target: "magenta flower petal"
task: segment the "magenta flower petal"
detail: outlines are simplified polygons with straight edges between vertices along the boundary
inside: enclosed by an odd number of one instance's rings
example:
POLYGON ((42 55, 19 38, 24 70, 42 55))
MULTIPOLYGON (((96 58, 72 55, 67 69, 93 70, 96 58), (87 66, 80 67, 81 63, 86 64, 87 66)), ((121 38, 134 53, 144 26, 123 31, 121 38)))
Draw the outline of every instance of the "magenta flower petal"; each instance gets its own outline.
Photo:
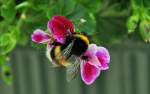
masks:
POLYGON ((91 63, 85 62, 81 62, 81 74, 82 80, 83 80, 85 84, 89 85, 93 83, 100 74, 100 69, 95 66, 90 64, 91 63))
POLYGON ((62 16, 55 16, 49 21, 48 22, 48 27, 51 31, 53 35, 54 34, 55 39, 56 39, 58 42, 63 43, 66 35, 68 31, 68 29, 71 33, 74 32, 74 27, 72 22, 66 18, 62 16))
POLYGON ((55 16, 51 19, 56 20, 58 20, 63 23, 66 29, 70 29, 68 30, 73 33, 74 31, 74 26, 72 22, 73 21, 71 21, 63 16, 61 16, 57 15, 59 16, 55 16))
POLYGON ((97 66, 101 66, 101 62, 100 64, 98 59, 95 55, 90 58, 89 59, 90 62, 89 63, 97 67, 97 66))
POLYGON ((63 24, 64 23, 59 22, 61 21, 56 20, 52 20, 48 22, 48 25, 50 29, 51 27, 51 31, 54 36, 54 37, 58 42, 63 43, 65 38, 65 34, 66 30, 63 24))
POLYGON ((88 57, 88 61, 91 61, 89 63, 96 66, 101 66, 98 59, 96 55, 97 50, 97 46, 94 44, 90 44, 87 50, 84 54, 84 55, 88 57))
POLYGON ((90 44, 88 47, 87 52, 86 50, 85 55, 91 56, 95 55, 97 51, 97 47, 96 44, 90 44))
POLYGON ((43 31, 39 29, 36 29, 33 33, 31 37, 32 37, 32 41, 37 42, 35 43, 40 43, 47 42, 49 39, 49 35, 43 31))
POLYGON ((102 70, 107 70, 109 68, 108 64, 110 61, 110 57, 109 53, 107 49, 103 47, 99 47, 98 46, 96 55, 98 59, 101 64, 101 66, 100 66, 102 70))

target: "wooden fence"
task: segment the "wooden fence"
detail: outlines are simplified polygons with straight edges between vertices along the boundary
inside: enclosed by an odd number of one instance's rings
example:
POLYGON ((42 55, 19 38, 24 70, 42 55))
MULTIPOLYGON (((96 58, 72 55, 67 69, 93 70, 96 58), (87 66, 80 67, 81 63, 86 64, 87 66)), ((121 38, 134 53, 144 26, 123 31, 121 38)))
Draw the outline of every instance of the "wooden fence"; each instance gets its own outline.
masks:
POLYGON ((54 68, 50 67, 50 64, 45 56, 45 51, 43 50, 37 50, 29 48, 22 48, 20 47, 15 50, 11 58, 13 65, 15 79, 14 80, 14 84, 11 86, 6 86, 2 84, 0 86, 0 94, 150 94, 150 61, 150 48, 147 46, 135 46, 137 45, 132 46, 126 45, 127 46, 121 45, 117 46, 117 45, 109 48, 111 56, 110 70, 106 71, 102 71, 100 76, 95 82, 95 83, 90 86, 86 86, 81 80, 81 77, 79 76, 74 80, 69 83, 66 81, 65 76, 65 70, 62 68, 54 68))

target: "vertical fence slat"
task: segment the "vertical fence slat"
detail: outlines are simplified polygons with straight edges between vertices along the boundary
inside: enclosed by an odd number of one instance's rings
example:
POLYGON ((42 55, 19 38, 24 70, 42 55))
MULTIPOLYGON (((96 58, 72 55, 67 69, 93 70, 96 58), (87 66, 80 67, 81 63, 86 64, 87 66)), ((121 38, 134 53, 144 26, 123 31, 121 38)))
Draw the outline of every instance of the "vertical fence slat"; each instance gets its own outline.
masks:
POLYGON ((58 69, 51 68, 47 70, 49 71, 48 74, 48 79, 49 77, 48 85, 50 92, 49 94, 59 94, 59 90, 58 86, 59 88, 58 77, 58 69))
POLYGON ((106 87, 107 93, 105 94, 121 94, 120 87, 121 89, 120 83, 120 79, 121 81, 120 76, 121 75, 119 75, 121 70, 120 66, 121 68, 120 63, 121 63, 119 59, 121 55, 121 54, 116 53, 118 52, 113 53, 112 51, 113 54, 111 56, 111 60, 110 67, 108 71, 109 71, 107 74, 106 81, 105 79, 106 83, 106 85, 107 89, 106 87))
POLYGON ((42 87, 41 82, 40 78, 41 78, 40 74, 39 74, 41 70, 39 64, 39 63, 43 63, 38 61, 40 60, 39 59, 38 54, 37 52, 32 52, 31 50, 29 59, 30 61, 29 60, 30 64, 30 69, 31 69, 30 73, 31 81, 30 85, 31 85, 33 90, 31 91, 34 92, 29 94, 42 94, 42 90, 41 85, 42 87))
POLYGON ((25 66, 24 68, 26 61, 25 63, 24 54, 21 53, 23 52, 18 51, 16 54, 16 60, 17 58, 16 62, 17 62, 15 66, 16 66, 17 70, 17 72, 16 70, 17 74, 16 78, 18 81, 18 89, 20 94, 26 94, 27 92, 27 87, 28 87, 25 81, 26 75, 24 74, 26 71, 25 66))
POLYGON ((81 78, 79 77, 77 78, 72 81, 67 83, 66 92, 66 94, 81 94, 81 92, 80 92, 82 87, 81 87, 80 83, 81 84, 79 80, 81 80, 81 78), (76 92, 75 93, 75 91, 76 91, 76 92))
POLYGON ((137 63, 136 67, 137 65, 137 71, 136 69, 138 76, 137 74, 136 80, 137 78, 137 93, 140 94, 148 94, 148 89, 149 91, 148 84, 148 79, 149 81, 148 77, 149 71, 148 72, 148 67, 147 67, 149 62, 148 61, 148 54, 147 54, 143 52, 140 52, 136 54, 137 60, 136 64, 137 63))
POLYGON ((86 93, 89 94, 99 94, 97 90, 97 88, 96 83, 90 86, 86 86, 86 93))
POLYGON ((125 53, 124 53, 122 61, 123 62, 122 67, 123 65, 122 69, 123 67, 122 80, 123 84, 124 88, 123 87, 124 94, 132 94, 131 80, 131 70, 132 72, 131 68, 130 63, 134 63, 130 61, 130 52, 128 51, 125 53))

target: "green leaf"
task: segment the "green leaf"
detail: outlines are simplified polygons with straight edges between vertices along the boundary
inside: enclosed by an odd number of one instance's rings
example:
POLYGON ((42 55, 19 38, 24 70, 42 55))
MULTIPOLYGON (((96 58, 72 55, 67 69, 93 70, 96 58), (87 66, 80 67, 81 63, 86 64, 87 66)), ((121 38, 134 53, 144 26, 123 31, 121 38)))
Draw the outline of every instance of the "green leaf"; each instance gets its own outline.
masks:
POLYGON ((0 60, 1 72, 2 78, 4 82, 8 85, 11 85, 12 84, 13 76, 11 68, 9 67, 7 63, 8 61, 8 57, 4 55, 0 55, 0 60))
POLYGON ((134 32, 136 28, 138 25, 139 19, 139 15, 137 14, 133 14, 133 15, 129 17, 127 21, 127 25, 128 33, 130 33, 134 32))
POLYGON ((94 1, 88 0, 78 0, 78 2, 84 6, 89 12, 96 13, 100 10, 100 7, 102 3, 102 0, 92 0, 94 1))
POLYGON ((64 2, 62 3, 64 3, 62 11, 64 11, 61 13, 65 16, 66 16, 73 12, 75 8, 76 4, 77 1, 75 0, 64 0, 64 2))
POLYGON ((145 20, 141 21, 140 25, 139 29, 140 27, 140 32, 141 36, 145 42, 150 42, 150 20, 145 20))
MULTIPOLYGON (((29 3, 30 6, 31 4, 31 8, 32 8, 36 11, 44 11, 47 6, 49 6, 50 9, 51 6, 49 4, 51 0, 28 0, 29 3)), ((26 1, 27 1, 27 0, 26 0, 26 1)))
POLYGON ((85 7, 83 5, 79 4, 78 4, 74 10, 73 12, 66 16, 69 18, 73 20, 79 20, 86 15, 87 12, 86 11, 85 7))
POLYGON ((6 56, 4 55, 0 55, 0 65, 2 65, 5 61, 6 63, 6 56))
POLYGON ((131 0, 132 4, 133 4, 135 9, 138 7, 144 6, 143 5, 143 1, 145 0, 131 0))
POLYGON ((49 19, 54 15, 64 15, 65 17, 65 15, 63 11, 64 11, 65 3, 64 1, 66 0, 59 0, 57 1, 52 3, 50 8, 48 5, 47 11, 47 15, 49 19))
MULTIPOLYGON (((3 16, 4 18, 4 20, 10 23, 11 22, 15 19, 16 12, 15 8, 15 4, 14 4, 13 0, 9 1, 8 2, 3 4, 0 10, 2 18, 3 16)), ((6 0, 4 0, 4 1, 5 1, 6 0)))
POLYGON ((11 85, 13 80, 13 76, 11 68, 7 65, 5 64, 6 65, 2 65, 2 73, 1 71, 2 78, 7 85, 11 85))
POLYGON ((16 41, 15 37, 13 37, 10 33, 6 33, 2 35, 1 34, 0 41, 0 54, 3 55, 8 53, 13 50, 16 45, 16 41))
POLYGON ((49 19, 51 19, 53 15, 57 15, 60 14, 59 9, 58 10, 57 5, 54 5, 49 8, 48 6, 46 13, 47 15, 48 20, 49 19))
POLYGON ((135 9, 137 11, 141 8, 149 9, 150 7, 150 0, 131 0, 132 2, 133 9, 135 9))
POLYGON ((17 5, 16 5, 15 9, 17 10, 25 7, 27 7, 31 4, 27 1, 25 1, 21 3, 17 5))
POLYGON ((74 0, 58 0, 58 1, 53 3, 52 5, 51 3, 51 7, 48 6, 47 10, 46 8, 47 12, 47 16, 49 19, 54 15, 62 15, 66 16, 71 14, 74 10, 76 5, 76 1, 74 0))
POLYGON ((145 8, 150 8, 150 0, 143 0, 143 4, 145 8))

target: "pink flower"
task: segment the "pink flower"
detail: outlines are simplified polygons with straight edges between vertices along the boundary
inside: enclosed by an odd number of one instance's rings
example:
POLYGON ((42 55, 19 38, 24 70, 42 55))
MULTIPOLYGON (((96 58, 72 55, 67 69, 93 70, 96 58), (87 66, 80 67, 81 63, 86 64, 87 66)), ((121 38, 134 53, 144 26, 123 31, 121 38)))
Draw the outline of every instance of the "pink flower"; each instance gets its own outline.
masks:
POLYGON ((33 33, 31 37, 32 37, 32 41, 36 42, 37 43, 41 43, 48 42, 50 38, 50 35, 46 33, 42 30, 40 29, 36 29, 33 33))
POLYGON ((82 80, 83 80, 85 84, 89 85, 93 83, 100 74, 101 70, 107 70, 109 68, 108 64, 110 60, 110 57, 108 52, 106 48, 102 47, 98 47, 94 44, 90 44, 87 50, 84 54, 81 59, 81 74, 82 80))
POLYGON ((65 38, 67 35, 68 34, 75 32, 74 31, 74 26, 72 22, 66 18, 62 16, 53 16, 51 20, 48 21, 48 30, 49 28, 52 33, 51 35, 46 33, 42 30, 41 29, 37 29, 33 32, 32 37, 32 41, 33 41, 37 43, 42 43, 46 42, 51 41, 52 36, 53 37, 55 41, 60 43, 64 43, 65 38))
POLYGON ((66 35, 68 34, 66 33, 73 33, 74 31, 74 26, 72 22, 63 16, 53 16, 51 20, 48 21, 48 25, 47 25, 49 29, 50 31, 51 29, 51 31, 54 36, 54 37, 58 42, 63 43, 66 35))

